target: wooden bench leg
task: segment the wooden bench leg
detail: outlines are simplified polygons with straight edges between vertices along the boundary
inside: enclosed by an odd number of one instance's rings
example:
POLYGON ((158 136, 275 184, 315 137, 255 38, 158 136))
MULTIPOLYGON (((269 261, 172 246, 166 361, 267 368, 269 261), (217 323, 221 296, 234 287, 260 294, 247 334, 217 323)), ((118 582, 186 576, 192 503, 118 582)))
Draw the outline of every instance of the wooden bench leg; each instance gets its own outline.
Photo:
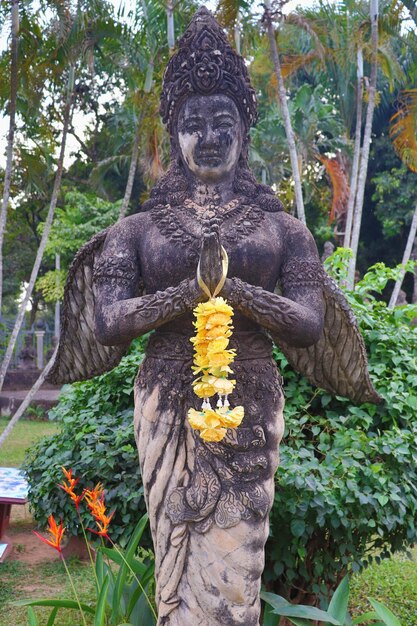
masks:
POLYGON ((11 504, 7 503, 0 503, 0 563, 3 562, 12 549, 12 545, 10 540, 6 537, 6 533, 9 526, 10 515, 11 509, 11 504))

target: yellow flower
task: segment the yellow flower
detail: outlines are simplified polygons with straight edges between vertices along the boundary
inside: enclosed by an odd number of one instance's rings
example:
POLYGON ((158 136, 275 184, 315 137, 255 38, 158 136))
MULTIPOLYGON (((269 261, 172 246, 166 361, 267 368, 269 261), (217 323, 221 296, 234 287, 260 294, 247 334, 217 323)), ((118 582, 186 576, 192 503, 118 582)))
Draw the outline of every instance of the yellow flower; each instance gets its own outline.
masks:
POLYGON ((212 368, 213 367, 223 366, 228 365, 233 361, 235 355, 232 350, 225 350, 221 352, 208 355, 206 358, 208 362, 208 367, 212 368))
POLYGON ((201 411, 197 411, 191 408, 188 412, 188 419, 190 424, 193 428, 198 430, 209 429, 214 429, 221 426, 221 416, 215 411, 211 409, 205 409, 201 411))
POLYGON ((188 418, 189 422, 193 429, 200 430, 207 428, 203 411, 197 411, 191 407, 188 411, 188 418))
POLYGON ((224 337, 229 338, 232 334, 230 327, 218 326, 216 326, 207 331, 204 331, 204 335, 208 341, 224 337))
POLYGON ((209 372, 212 376, 220 378, 221 377, 226 375, 224 374, 233 374, 233 370, 231 369, 229 365, 222 365, 224 366, 211 367, 209 372))
POLYGON ((221 421, 221 425, 228 428, 234 428, 238 427, 241 423, 244 416, 244 409, 241 405, 230 410, 224 409, 219 409, 218 413, 221 421))
POLYGON ((194 391, 197 396, 201 398, 211 397, 217 393, 217 389, 211 384, 207 382, 201 381, 194 381, 193 386, 194 391))
POLYGON ((203 440, 209 442, 217 442, 221 441, 224 437, 227 431, 225 428, 215 428, 213 429, 206 429, 201 431, 200 435, 203 440))
POLYGON ((206 323, 205 328, 209 330, 210 329, 216 326, 226 326, 226 327, 230 324, 231 320, 229 316, 229 315, 219 312, 221 313, 215 313, 209 316, 206 323))
POLYGON ((209 360, 206 354, 201 354, 199 353, 195 355, 194 360, 195 365, 199 368, 208 368, 210 364, 209 360))
POLYGON ((214 381, 211 383, 216 393, 222 395, 226 395, 232 393, 235 386, 236 380, 230 380, 224 377, 220 378, 213 376, 214 381))
POLYGON ((220 353, 226 350, 227 347, 229 343, 229 339, 224 337, 220 337, 218 338, 213 340, 207 343, 207 353, 210 355, 214 353, 220 353))

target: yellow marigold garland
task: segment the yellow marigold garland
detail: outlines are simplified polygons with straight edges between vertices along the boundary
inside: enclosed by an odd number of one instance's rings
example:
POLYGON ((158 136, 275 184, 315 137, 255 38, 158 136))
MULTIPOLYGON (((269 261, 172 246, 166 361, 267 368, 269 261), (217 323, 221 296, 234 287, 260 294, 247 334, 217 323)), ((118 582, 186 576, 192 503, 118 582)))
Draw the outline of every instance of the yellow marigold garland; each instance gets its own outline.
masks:
POLYGON ((193 389, 197 396, 203 399, 201 410, 189 409, 188 414, 188 420, 193 429, 200 431, 200 437, 204 440, 210 442, 217 442, 223 439, 228 428, 235 428, 239 426, 244 416, 244 408, 240 406, 231 409, 228 400, 228 396, 233 390, 237 381, 228 379, 228 374, 234 373, 230 367, 236 355, 235 349, 228 349, 230 338, 232 334, 232 324, 233 308, 221 297, 216 297, 198 305, 194 310, 196 335, 190 339, 194 346, 194 373, 197 377, 193 382, 193 389), (216 408, 212 408, 209 399, 217 394, 218 398, 216 408))

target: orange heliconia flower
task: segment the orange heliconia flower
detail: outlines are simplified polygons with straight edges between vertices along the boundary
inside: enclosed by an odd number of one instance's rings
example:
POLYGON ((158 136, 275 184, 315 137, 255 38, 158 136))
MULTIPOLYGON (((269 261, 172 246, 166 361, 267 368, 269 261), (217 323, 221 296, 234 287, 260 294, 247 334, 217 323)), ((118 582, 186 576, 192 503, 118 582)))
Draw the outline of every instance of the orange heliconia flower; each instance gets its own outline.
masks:
POLYGON ((43 542, 57 550, 60 553, 62 553, 61 544, 62 538, 64 534, 65 530, 61 519, 59 526, 57 526, 56 522, 52 514, 48 518, 49 527, 48 532, 50 533, 51 539, 48 539, 44 537, 37 532, 33 531, 36 536, 43 542))
POLYGON ((84 496, 84 493, 77 495, 74 491, 75 487, 79 481, 79 478, 75 479, 72 474, 72 469, 68 470, 64 467, 61 468, 68 482, 68 485, 64 480, 62 485, 58 483, 58 486, 66 492, 70 496, 74 503, 78 511, 80 503, 84 496))
POLYGON ((104 497, 104 489, 103 485, 99 481, 92 490, 85 489, 83 493, 84 496, 87 501, 89 508, 104 497))
POLYGON ((114 511, 109 515, 106 514, 106 506, 104 502, 104 495, 103 493, 99 499, 87 503, 94 518, 95 518, 96 524, 99 530, 98 531, 88 528, 92 532, 100 536, 108 538, 108 531, 110 523, 114 515, 114 511))

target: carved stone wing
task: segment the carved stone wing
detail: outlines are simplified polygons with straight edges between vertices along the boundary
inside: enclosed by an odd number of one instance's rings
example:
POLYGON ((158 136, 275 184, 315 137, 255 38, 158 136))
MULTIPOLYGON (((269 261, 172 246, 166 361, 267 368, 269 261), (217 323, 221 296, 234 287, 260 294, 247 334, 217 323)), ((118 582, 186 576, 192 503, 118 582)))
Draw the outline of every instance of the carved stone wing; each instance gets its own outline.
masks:
POLYGON ((290 346, 280 339, 272 335, 273 340, 281 350, 293 368, 308 378, 311 383, 333 394, 346 397, 358 404, 365 402, 379 403, 383 401, 374 388, 369 378, 367 357, 364 342, 357 325, 356 319, 343 293, 332 278, 325 274, 323 286, 325 305, 325 318, 322 336, 317 343, 306 348, 299 348, 290 346))
POLYGON ((127 346, 102 346, 95 337, 94 324, 93 270, 95 259, 100 255, 108 230, 106 229, 97 234, 78 251, 71 265, 66 282, 61 312, 61 333, 57 356, 48 377, 49 381, 56 384, 68 383, 87 379, 103 373, 115 367, 127 350, 127 346))

